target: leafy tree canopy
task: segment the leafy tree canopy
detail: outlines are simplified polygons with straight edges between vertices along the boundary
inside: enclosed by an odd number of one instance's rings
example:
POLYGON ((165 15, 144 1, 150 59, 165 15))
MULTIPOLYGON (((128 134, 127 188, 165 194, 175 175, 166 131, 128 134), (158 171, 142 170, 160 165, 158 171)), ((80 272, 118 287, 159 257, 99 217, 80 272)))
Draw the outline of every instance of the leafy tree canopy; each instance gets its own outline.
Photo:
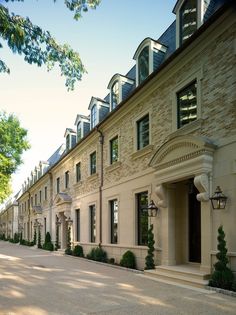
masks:
POLYGON ((8 115, 4 112, 0 112, 0 203, 11 193, 10 184, 10 180, 11 176, 22 162, 21 155, 26 150, 30 147, 26 137, 27 137, 27 130, 21 127, 18 118, 12 114, 8 115))
MULTIPOLYGON (((49 72, 57 63, 59 65, 61 73, 66 79, 65 84, 69 91, 74 89, 75 82, 81 80, 82 74, 86 71, 81 61, 79 54, 75 51, 67 44, 60 45, 51 35, 48 31, 44 31, 38 26, 32 23, 29 18, 25 18, 10 12, 3 4, 0 4, 0 37, 5 40, 7 44, 13 53, 17 53, 24 56, 24 60, 29 63, 41 66, 45 64, 49 72)), ((101 0, 64 0, 65 6, 74 13, 74 19, 77 20, 81 17, 82 12, 86 12, 90 8, 95 9, 101 0)), ((0 59, 0 72, 10 73, 10 70, 3 60, 0 59)), ((25 0, 2 0, 6 2, 13 1, 23 2, 25 0)), ((0 49, 2 46, 1 41, 0 43, 0 49)))

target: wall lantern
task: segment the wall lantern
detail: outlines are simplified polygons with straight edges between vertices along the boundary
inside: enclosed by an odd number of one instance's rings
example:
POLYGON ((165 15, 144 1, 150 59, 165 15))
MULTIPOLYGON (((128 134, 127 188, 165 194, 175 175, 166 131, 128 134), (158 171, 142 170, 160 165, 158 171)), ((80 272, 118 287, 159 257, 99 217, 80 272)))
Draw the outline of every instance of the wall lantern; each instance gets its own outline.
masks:
POLYGON ((151 200, 147 208, 148 217, 156 217, 158 209, 158 208, 153 201, 154 200, 151 200))
POLYGON ((217 185, 216 190, 213 196, 211 197, 210 198, 212 205, 213 209, 225 209, 227 200, 227 197, 223 194, 221 189, 219 185, 218 187, 217 185))
POLYGON ((66 223, 67 222, 69 227, 72 226, 73 220, 69 217, 70 218, 66 219, 66 223))

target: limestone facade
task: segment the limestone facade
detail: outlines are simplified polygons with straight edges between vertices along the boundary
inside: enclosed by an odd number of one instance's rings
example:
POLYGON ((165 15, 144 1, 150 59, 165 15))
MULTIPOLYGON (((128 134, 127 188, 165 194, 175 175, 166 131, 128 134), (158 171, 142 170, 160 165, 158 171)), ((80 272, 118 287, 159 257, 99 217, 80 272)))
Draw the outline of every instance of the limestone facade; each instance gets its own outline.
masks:
POLYGON ((231 268, 236 272, 236 195, 236 121, 235 56, 236 52, 235 39, 236 28, 235 9, 232 4, 223 9, 193 35, 191 40, 178 49, 155 71, 81 140, 60 157, 58 161, 22 193, 18 200, 19 204, 19 221, 23 228, 24 238, 32 239, 35 223, 40 224, 43 240, 47 230, 51 233, 53 243, 56 239, 57 222, 59 222, 59 241, 61 248, 65 248, 68 223, 72 219, 71 237, 73 246, 81 243, 86 254, 95 246, 100 244, 110 257, 119 262, 124 252, 130 249, 136 256, 138 269, 144 269, 147 252, 147 245, 139 245, 139 219, 137 213, 139 193, 146 193, 149 201, 153 200, 159 209, 156 217, 148 219, 148 224, 154 223, 155 249, 155 261, 157 265, 171 265, 191 263, 197 263, 202 270, 209 272, 214 262, 217 246, 217 229, 222 224, 226 234, 231 268), (177 94, 192 82, 196 82, 197 118, 179 129, 177 122, 178 118, 177 94), (148 115, 149 119, 149 140, 147 145, 140 149, 137 148, 137 127, 139 120, 148 115), (216 186, 220 186, 227 198, 227 204, 225 210, 213 210, 209 199, 213 194, 216 186), (111 207, 113 200, 117 202, 118 213, 117 236, 117 243, 112 242, 111 228, 111 207), (111 140, 118 138, 118 160, 111 164, 111 140), (96 171, 91 175, 91 155, 96 151, 96 171), (192 217, 192 206, 201 209, 196 217, 192 217), (199 227, 198 238, 192 235, 195 231, 195 219, 199 227), (80 165, 80 179, 77 178, 76 169, 80 165), (43 195, 47 186, 47 198, 43 195), (198 258, 194 253, 198 250, 198 258), (90 214, 95 208, 95 214, 90 214))

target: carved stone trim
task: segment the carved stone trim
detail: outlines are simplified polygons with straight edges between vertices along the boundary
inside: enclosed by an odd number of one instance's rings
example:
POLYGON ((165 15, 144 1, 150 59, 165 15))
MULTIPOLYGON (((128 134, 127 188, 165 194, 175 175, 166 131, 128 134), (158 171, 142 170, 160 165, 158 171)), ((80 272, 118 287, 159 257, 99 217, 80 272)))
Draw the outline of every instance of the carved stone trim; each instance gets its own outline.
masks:
POLYGON ((155 187, 155 192, 157 196, 160 199, 157 202, 157 206, 160 207, 165 208, 167 207, 166 198, 167 200, 166 193, 166 189, 163 185, 159 185, 155 187))
POLYGON ((199 194, 197 194, 197 200, 201 202, 205 202, 209 200, 209 179, 207 174, 200 174, 202 175, 195 176, 194 180, 194 184, 199 191, 199 194))

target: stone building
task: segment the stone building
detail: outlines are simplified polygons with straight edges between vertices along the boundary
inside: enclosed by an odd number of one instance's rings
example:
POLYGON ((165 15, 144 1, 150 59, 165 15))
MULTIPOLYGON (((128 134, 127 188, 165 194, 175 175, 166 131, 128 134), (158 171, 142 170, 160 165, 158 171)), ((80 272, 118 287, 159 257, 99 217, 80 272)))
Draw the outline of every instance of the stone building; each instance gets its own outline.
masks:
POLYGON ((18 199, 25 237, 32 238, 32 230, 36 222, 42 229, 44 238, 46 231, 50 232, 54 242, 58 230, 61 249, 65 248, 68 226, 71 225, 72 245, 81 244, 86 254, 99 243, 107 252, 109 257, 119 261, 124 252, 129 249, 135 253, 138 268, 144 269, 147 250, 147 229, 151 222, 154 226, 156 274, 162 277, 176 269, 182 273, 185 280, 198 272, 202 280, 211 271, 217 248, 217 229, 222 224, 226 233, 228 250, 231 268, 236 272, 236 234, 235 230, 236 216, 236 138, 235 39, 236 23, 235 4, 231 1, 203 0, 178 0, 173 11, 176 15, 176 19, 158 39, 147 38, 142 41, 134 54, 135 66, 125 74, 115 74, 108 84, 109 94, 104 98, 92 97, 89 106, 90 116, 78 115, 75 122, 76 131, 68 127, 65 133, 66 149, 51 160, 43 171, 36 169, 24 185, 22 194, 18 199), (211 199, 218 185, 228 198, 225 209, 216 210, 212 208, 211 199), (146 210, 152 199, 158 209, 156 217, 148 217, 146 210))

